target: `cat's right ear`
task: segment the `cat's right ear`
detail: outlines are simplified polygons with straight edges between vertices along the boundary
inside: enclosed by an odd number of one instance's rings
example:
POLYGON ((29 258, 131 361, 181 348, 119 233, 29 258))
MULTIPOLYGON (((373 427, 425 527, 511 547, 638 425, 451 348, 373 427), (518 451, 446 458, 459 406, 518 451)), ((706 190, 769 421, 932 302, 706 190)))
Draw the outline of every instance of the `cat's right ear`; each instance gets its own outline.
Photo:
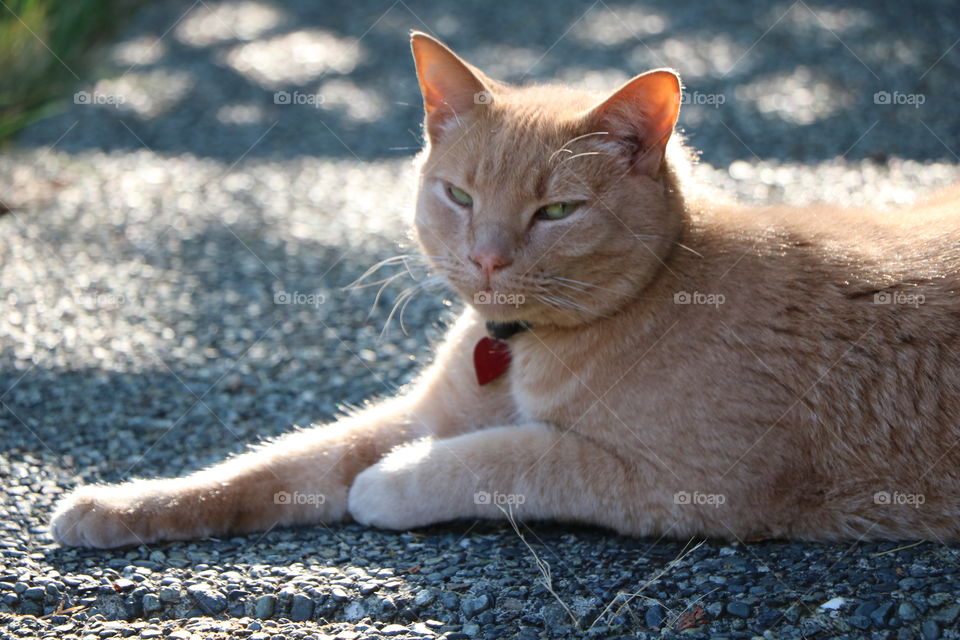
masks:
POLYGON ((412 32, 411 45, 426 114, 426 128, 431 140, 435 140, 446 130, 468 112, 478 106, 492 103, 492 95, 482 80, 482 74, 467 63, 441 42, 422 32, 412 32))
POLYGON ((634 77, 604 101, 589 112, 588 118, 597 129, 608 132, 613 140, 629 158, 631 169, 655 178, 661 164, 667 143, 677 122, 681 101, 681 82, 677 73, 669 69, 658 69, 634 77))

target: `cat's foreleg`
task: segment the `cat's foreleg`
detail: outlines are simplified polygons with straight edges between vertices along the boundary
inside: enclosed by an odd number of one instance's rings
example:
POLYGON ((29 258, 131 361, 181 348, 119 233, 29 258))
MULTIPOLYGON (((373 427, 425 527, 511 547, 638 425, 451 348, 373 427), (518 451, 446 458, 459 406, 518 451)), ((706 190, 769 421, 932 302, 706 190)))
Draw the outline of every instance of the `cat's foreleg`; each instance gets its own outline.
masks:
POLYGON ((274 526, 336 521, 345 517, 347 490, 354 476, 379 458, 384 448, 424 433, 426 428, 405 412, 402 402, 394 401, 331 425, 291 433, 271 443, 194 474, 180 478, 133 481, 115 485, 92 485, 79 488, 62 501, 52 519, 51 534, 61 544, 101 548, 265 530, 274 526))
POLYGON ((542 424, 492 428, 444 440, 426 439, 399 447, 357 477, 350 491, 349 511, 358 522, 391 529, 406 529, 462 518, 503 518, 508 512, 520 519, 550 519, 596 524, 634 535, 650 534, 668 526, 674 507, 669 496, 658 496, 650 478, 642 477, 634 465, 577 434, 566 433, 542 424))
POLYGON ((51 521, 51 533, 56 541, 67 545, 105 548, 169 540, 179 540, 266 530, 275 526, 334 522, 345 518, 348 490, 355 476, 395 446, 423 436, 444 437, 461 434, 504 419, 513 411, 503 381, 481 388, 475 382, 471 359, 472 347, 485 330, 469 312, 452 329, 435 362, 408 394, 389 400, 333 424, 292 433, 273 442, 186 477, 80 487, 61 501, 51 521))

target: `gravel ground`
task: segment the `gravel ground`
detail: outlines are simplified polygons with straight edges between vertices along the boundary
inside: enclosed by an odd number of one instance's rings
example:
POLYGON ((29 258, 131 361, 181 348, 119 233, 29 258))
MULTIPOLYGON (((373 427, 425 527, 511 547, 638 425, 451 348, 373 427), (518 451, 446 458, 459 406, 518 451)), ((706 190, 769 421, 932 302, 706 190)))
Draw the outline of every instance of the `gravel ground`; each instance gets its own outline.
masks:
POLYGON ((388 310, 404 286, 390 288, 372 312, 373 290, 343 290, 371 264, 400 250, 412 193, 410 157, 417 147, 420 108, 405 32, 416 27, 439 35, 494 75, 512 80, 550 78, 608 87, 647 67, 670 65, 682 70, 691 97, 680 118, 704 160, 697 172, 717 189, 754 201, 892 203, 958 180, 960 83, 960 14, 953 0, 920 3, 758 2, 691 6, 660 0, 639 5, 555 2, 209 2, 153 2, 132 17, 75 104, 24 131, 0 161, 0 199, 10 210, 0 217, 0 295, 6 302, 0 329, 0 638, 353 638, 672 637, 706 638, 797 637, 956 638, 960 612, 959 548, 930 541, 919 545, 637 540, 584 528, 535 525, 460 523, 405 534, 385 533, 352 525, 271 531, 263 535, 95 552, 53 546, 44 528, 53 502, 77 483, 186 473, 297 424, 326 421, 341 405, 392 392, 412 375, 459 303, 421 294, 405 311, 406 334, 395 324, 381 337, 388 310))

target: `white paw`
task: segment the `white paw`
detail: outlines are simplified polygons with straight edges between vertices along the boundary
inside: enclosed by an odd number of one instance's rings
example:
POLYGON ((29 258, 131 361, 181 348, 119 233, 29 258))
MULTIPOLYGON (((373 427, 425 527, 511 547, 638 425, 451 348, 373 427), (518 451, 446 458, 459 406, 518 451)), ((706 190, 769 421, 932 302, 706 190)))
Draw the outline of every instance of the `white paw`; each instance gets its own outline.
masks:
POLYGON ((409 497, 404 495, 402 483, 395 472, 386 471, 377 464, 361 472, 355 479, 348 496, 348 510, 354 520, 365 525, 388 529, 403 530, 415 527, 426 523, 419 523, 413 515, 409 497))
POLYGON ((348 499, 348 511, 358 523, 386 529, 405 530, 454 519, 462 514, 450 513, 449 497, 456 480, 447 476, 437 463, 433 441, 426 439, 396 448, 379 462, 360 473, 355 479, 351 487, 348 499))
POLYGON ((54 539, 62 545, 101 548, 110 548, 134 545, 150 542, 144 518, 139 518, 135 508, 139 501, 131 499, 129 489, 113 486, 91 486, 79 487, 60 502, 51 519, 50 532, 54 539))

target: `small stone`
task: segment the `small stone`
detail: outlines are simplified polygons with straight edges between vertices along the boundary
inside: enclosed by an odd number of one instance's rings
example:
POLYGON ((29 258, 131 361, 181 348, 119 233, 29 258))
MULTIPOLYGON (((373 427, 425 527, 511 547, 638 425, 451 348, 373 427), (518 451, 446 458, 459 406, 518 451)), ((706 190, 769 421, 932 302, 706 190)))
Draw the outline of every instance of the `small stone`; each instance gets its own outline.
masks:
POLYGON ((176 603, 180 602, 181 594, 179 586, 168 585, 161 587, 159 594, 159 598, 162 602, 169 603, 176 603))
POLYGON ((274 613, 277 601, 277 596, 270 594, 259 596, 255 601, 254 606, 254 617, 262 619, 267 619, 272 617, 274 613))
POLYGON ((313 613, 314 603, 312 599, 307 595, 298 593, 293 596, 290 612, 290 620, 300 622, 310 619, 313 613))
POLYGON ((331 590, 331 596, 335 601, 341 602, 348 601, 350 598, 346 591, 339 587, 336 587, 331 590))
POLYGON ((198 584, 188 588, 188 592, 202 611, 209 615, 214 615, 221 612, 226 608, 227 602, 226 598, 223 593, 204 584, 198 584))
POLYGON ((916 620, 918 616, 918 612, 915 606, 910 602, 903 602, 899 605, 898 612, 898 616, 905 621, 912 621, 916 620))
POLYGON ((880 604, 871 612, 869 616, 871 620, 876 626, 881 627, 886 626, 893 611, 894 603, 890 602, 885 602, 880 604))
POLYGON ((929 619, 924 621, 921 627, 921 632, 924 640, 938 640, 940 637, 940 629, 938 624, 933 619, 929 619))
POLYGON ((476 597, 470 598, 463 601, 461 607, 464 614, 468 617, 473 617, 480 613, 489 609, 493 605, 493 601, 492 597, 486 594, 482 594, 476 597))
POLYGON ((435 599, 435 594, 430 589, 423 589, 418 591, 414 597, 414 604, 419 607, 425 607, 430 605, 435 599))
POLYGON ((151 628, 147 628, 140 631, 140 637, 145 640, 150 640, 154 638, 158 638, 162 636, 162 632, 158 629, 151 628))
POLYGON ((33 600, 35 601, 44 599, 45 592, 44 588, 40 587, 31 587, 26 589, 23 593, 23 597, 29 600, 33 600))
POLYGON ((136 586, 136 583, 129 579, 125 578, 119 578, 113 582, 113 587, 121 591, 126 591, 132 589, 136 586))
POLYGON ((655 604, 648 608, 645 614, 645 623, 650 629, 657 630, 662 626, 664 618, 664 612, 662 606, 658 604, 655 604))
POLYGON ((190 640, 191 636, 190 632, 183 630, 178 630, 170 633, 167 637, 168 640, 190 640))
POLYGON ((732 601, 727 604, 726 609, 727 613, 733 616, 744 619, 751 617, 752 609, 750 605, 739 601, 732 601))
POLYGON ((430 629, 424 622, 418 622, 413 624, 410 628, 410 632, 416 635, 425 636, 436 636, 435 632, 430 629))
POLYGON ((446 609, 450 610, 454 610, 458 608, 460 599, 456 593, 450 592, 444 592, 440 597, 441 602, 446 609))
POLYGON ((160 599, 156 594, 148 593, 143 596, 142 603, 143 610, 146 615, 160 611, 163 607, 160 599))
POLYGON ((861 630, 865 630, 869 628, 870 624, 870 620, 868 617, 861 615, 852 615, 847 618, 847 623, 856 628, 861 630))
POLYGON ((461 629, 462 633, 471 638, 477 637, 480 633, 480 626, 477 624, 471 623, 469 624, 464 624, 461 629))
POLYGON ((932 619, 937 622, 944 625, 952 625, 956 619, 960 616, 960 604, 955 604, 946 607, 933 615, 932 619))
POLYGON ((404 634, 408 633, 408 629, 404 626, 399 624, 390 624, 380 629, 380 634, 386 636, 391 636, 404 634))

